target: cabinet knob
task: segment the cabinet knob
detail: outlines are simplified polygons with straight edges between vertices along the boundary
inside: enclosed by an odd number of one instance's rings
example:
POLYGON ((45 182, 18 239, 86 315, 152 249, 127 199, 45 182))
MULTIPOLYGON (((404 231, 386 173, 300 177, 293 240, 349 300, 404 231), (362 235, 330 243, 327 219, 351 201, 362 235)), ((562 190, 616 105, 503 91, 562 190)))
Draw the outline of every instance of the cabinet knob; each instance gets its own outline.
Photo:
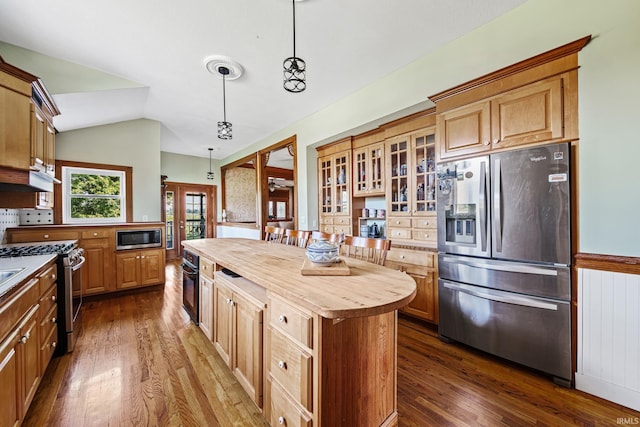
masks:
POLYGON ((53 302, 57 301, 57 297, 56 295, 52 295, 51 298, 51 299, 53 302))
POLYGON ((56 343, 55 341, 51 343, 51 347, 54 348, 58 347, 57 346, 57 341, 56 343))
POLYGON ((142 254, 141 259, 144 259, 146 257, 143 255, 142 254))
POLYGON ((56 323, 56 319, 57 321, 56 317, 52 317, 51 319, 51 323, 56 323))
POLYGON ((54 274, 52 274, 51 277, 52 280, 55 280, 56 279, 56 275, 54 274))
POLYGON ((278 362, 278 364, 279 368, 284 369, 288 368, 287 367, 286 362, 281 360, 281 361, 278 362))
POLYGON ((282 416, 281 415, 278 419, 278 423, 281 425, 285 425, 286 423, 286 421, 284 417, 282 416))
POLYGON ((136 256, 136 259, 139 259, 140 257, 141 256, 136 256))
POLYGON ((21 337, 20 342, 24 344, 27 343, 30 337, 30 332, 27 332, 26 334, 21 337))
POLYGON ((489 142, 491 141, 487 140, 485 141, 484 141, 483 145, 487 146, 491 143, 489 142))
POLYGON ((427 233, 425 233, 424 236, 425 238, 429 238, 429 234, 427 233))
POLYGON ((287 319, 285 315, 280 315, 278 319, 279 321, 279 322, 283 323, 287 323, 287 319))
POLYGON ((93 234, 94 237, 97 237, 98 235, 97 231, 96 233, 95 231, 93 234))
POLYGON ((48 239, 49 237, 48 233, 47 235, 46 233, 43 237, 43 238, 48 239))
POLYGON ((400 258, 403 259, 406 257, 403 255, 401 255, 400 258))
POLYGON ((495 138, 493 141, 494 144, 498 144, 500 143, 500 139, 499 138, 495 138))

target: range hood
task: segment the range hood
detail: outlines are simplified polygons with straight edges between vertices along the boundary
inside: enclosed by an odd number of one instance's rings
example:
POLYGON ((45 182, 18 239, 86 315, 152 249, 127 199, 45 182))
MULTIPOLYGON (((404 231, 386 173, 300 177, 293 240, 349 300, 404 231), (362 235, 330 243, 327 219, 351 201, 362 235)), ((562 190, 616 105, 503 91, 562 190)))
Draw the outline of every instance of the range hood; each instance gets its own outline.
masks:
POLYGON ((6 168, 0 168, 0 191, 5 192, 53 192, 53 183, 59 183, 60 181, 41 171, 29 171, 6 168))

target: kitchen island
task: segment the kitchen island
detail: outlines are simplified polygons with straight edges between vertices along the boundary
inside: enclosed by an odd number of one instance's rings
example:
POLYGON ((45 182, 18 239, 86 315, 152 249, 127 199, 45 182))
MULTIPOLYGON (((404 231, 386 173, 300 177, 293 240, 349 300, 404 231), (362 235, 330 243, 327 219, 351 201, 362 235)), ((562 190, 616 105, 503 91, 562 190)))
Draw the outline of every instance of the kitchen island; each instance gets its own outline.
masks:
POLYGON ((304 249, 262 241, 243 239, 201 239, 182 242, 186 249, 200 254, 201 287, 209 271, 213 280, 213 292, 204 292, 203 296, 213 294, 213 301, 201 301, 201 305, 211 304, 213 308, 213 344, 272 425, 303 426, 335 426, 339 425, 386 426, 397 425, 396 366, 397 324, 397 310, 410 302, 416 294, 415 280, 404 273, 363 261, 345 258, 351 274, 347 276, 303 276, 300 271, 306 258, 304 249))

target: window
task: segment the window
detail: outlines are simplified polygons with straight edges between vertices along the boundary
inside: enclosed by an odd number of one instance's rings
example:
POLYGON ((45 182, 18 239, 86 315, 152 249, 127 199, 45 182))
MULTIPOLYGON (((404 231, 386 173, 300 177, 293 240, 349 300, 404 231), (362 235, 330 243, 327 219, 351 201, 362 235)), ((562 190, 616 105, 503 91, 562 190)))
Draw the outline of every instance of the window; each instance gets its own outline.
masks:
POLYGON ((62 166, 62 191, 63 223, 96 223, 127 222, 127 173, 123 170, 62 166))

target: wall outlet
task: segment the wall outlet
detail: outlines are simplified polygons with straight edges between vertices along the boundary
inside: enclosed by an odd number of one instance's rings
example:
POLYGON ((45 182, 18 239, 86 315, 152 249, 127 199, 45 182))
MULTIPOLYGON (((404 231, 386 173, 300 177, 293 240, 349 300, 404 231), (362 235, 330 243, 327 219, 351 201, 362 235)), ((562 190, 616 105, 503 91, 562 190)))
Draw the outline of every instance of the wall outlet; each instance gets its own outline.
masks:
POLYGON ((142 221, 148 221, 148 215, 143 215, 142 217, 142 221))
POLYGON ((312 220, 312 226, 314 229, 317 225, 317 222, 314 218, 314 220, 312 220))

